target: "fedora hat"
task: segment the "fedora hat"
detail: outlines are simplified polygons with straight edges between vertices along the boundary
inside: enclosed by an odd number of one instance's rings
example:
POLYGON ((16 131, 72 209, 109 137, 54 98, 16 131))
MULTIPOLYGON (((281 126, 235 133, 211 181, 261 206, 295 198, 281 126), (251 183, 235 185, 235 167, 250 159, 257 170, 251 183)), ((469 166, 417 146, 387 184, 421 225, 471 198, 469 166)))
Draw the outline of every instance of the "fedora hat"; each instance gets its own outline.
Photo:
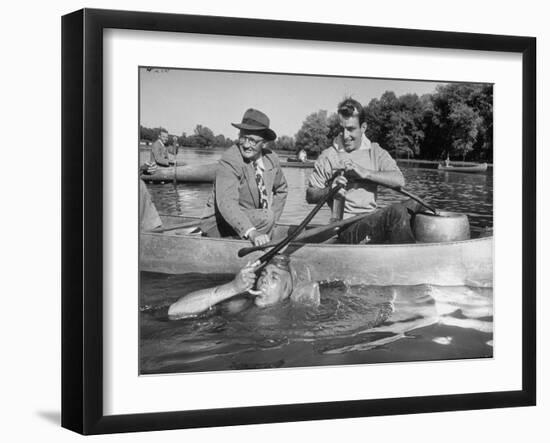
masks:
POLYGON ((268 116, 261 112, 261 111, 251 108, 244 113, 241 123, 230 123, 235 127, 239 129, 251 131, 258 131, 262 132, 264 137, 267 141, 271 141, 276 139, 276 133, 271 129, 269 127, 270 122, 268 116))

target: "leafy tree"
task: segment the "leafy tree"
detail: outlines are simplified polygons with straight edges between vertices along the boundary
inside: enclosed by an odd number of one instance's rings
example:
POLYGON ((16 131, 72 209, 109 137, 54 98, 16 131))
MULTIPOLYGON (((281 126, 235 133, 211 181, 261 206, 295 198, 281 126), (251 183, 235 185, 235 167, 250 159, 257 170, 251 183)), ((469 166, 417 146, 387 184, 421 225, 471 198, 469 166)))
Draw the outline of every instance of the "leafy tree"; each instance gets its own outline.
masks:
POLYGON ((143 140, 151 142, 153 141, 154 134, 152 129, 144 127, 145 126, 140 125, 140 131, 139 136, 140 140, 143 140))
POLYGON ((320 152, 330 146, 331 142, 329 138, 329 124, 326 110, 320 110, 307 116, 303 123, 301 128, 295 136, 295 149, 298 150, 303 149, 307 152, 308 157, 315 158, 320 154, 320 152))
POLYGON ((188 138, 185 132, 182 132, 181 137, 180 135, 177 139, 180 146, 188 146, 188 138))
POLYGON ((205 126, 198 124, 194 130, 194 134, 187 138, 187 144, 192 147, 209 148, 215 145, 216 139, 211 129, 205 126))
POLYGON ((153 142, 157 139, 162 129, 163 132, 164 131, 168 132, 165 128, 161 127, 153 128, 148 128, 141 125, 140 126, 140 140, 144 140, 148 141, 153 142))
POLYGON ((367 120, 367 138, 377 142, 397 156, 401 152, 411 155, 418 155, 425 135, 423 121, 424 104, 416 94, 406 94, 398 98, 392 91, 387 91, 378 99, 373 99, 366 108, 367 120))
POLYGON ((466 155, 472 151, 478 135, 478 126, 482 123, 482 118, 476 112, 476 111, 464 103, 454 103, 451 108, 451 112, 449 115, 451 130, 451 144, 453 154, 461 156, 463 161, 466 155))
POLYGON ((289 151, 293 152, 296 150, 294 138, 286 135, 282 135, 277 138, 273 143, 273 149, 285 151, 289 151))
POLYGON ((328 118, 327 124, 328 122, 329 131, 327 137, 330 141, 334 140, 334 139, 341 131, 341 129, 339 117, 337 113, 332 113, 328 118))
POLYGON ((228 147, 232 145, 233 141, 230 139, 221 134, 219 134, 215 137, 214 146, 217 147, 228 147))
POLYGON ((388 135, 392 128, 391 118, 392 113, 400 111, 399 101, 393 91, 385 91, 382 95, 380 99, 372 99, 366 107, 366 115, 367 129, 366 134, 369 139, 385 146, 388 136, 388 135))
POLYGON ((426 144, 425 154, 429 157, 459 156, 464 160, 468 156, 474 159, 492 160, 492 85, 463 83, 439 86, 431 97, 432 106, 425 115, 426 129, 426 144))
POLYGON ((481 85, 481 87, 473 93, 470 99, 470 106, 477 111, 477 113, 481 119, 478 129, 477 141, 474 145, 473 150, 475 156, 480 159, 492 162, 493 150, 493 86, 489 84, 490 85, 481 85))

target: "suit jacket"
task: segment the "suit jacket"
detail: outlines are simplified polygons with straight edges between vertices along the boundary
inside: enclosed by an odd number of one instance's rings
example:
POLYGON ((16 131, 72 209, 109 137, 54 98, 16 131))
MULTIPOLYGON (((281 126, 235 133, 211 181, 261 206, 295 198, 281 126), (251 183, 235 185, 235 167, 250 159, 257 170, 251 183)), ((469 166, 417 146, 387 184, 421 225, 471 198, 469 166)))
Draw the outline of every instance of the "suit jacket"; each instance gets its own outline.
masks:
POLYGON ((170 166, 170 157, 167 149, 160 140, 156 140, 153 144, 151 152, 150 161, 156 163, 161 166, 166 166, 164 167, 170 166))
MULTIPOLYGON (((233 145, 224 153, 217 166, 214 187, 210 196, 203 216, 208 217, 219 214, 242 238, 253 225, 247 216, 244 209, 260 209, 260 197, 258 187, 255 178, 255 169, 251 162, 245 162, 237 146, 233 145)), ((264 172, 263 176, 268 195, 269 209, 273 211, 275 223, 279 219, 283 211, 287 196, 287 183, 281 168, 277 155, 268 149, 263 149, 264 172)))

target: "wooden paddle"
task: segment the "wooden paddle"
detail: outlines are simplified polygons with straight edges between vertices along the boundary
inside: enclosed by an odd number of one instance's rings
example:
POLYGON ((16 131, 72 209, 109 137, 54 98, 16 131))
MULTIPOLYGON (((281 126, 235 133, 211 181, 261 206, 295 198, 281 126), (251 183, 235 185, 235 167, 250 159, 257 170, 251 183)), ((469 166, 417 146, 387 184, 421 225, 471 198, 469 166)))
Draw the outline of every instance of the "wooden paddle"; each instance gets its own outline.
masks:
MULTIPOLYGON (((364 213, 352 217, 314 228, 308 230, 294 239, 295 242, 302 242, 316 236, 332 230, 334 231, 360 220, 371 214, 372 213, 364 213)), ((263 245, 247 247, 243 248, 238 251, 238 256, 242 257, 256 251, 265 249, 276 246, 279 242, 272 241, 263 245)))
POLYGON ((381 182, 376 180, 370 179, 359 180, 354 178, 353 181, 368 181, 395 191, 400 193, 416 201, 428 209, 436 215, 440 214, 435 208, 427 203, 419 197, 412 193, 404 189, 400 186, 392 186, 381 182))
POLYGON ((382 184, 377 182, 378 185, 384 186, 390 189, 400 193, 416 201, 434 213, 434 215, 438 215, 439 213, 437 209, 427 203, 419 197, 402 188, 403 187, 393 187, 382 184))
POLYGON ((269 251, 260 257, 259 260, 262 264, 255 270, 257 271, 270 261, 275 255, 293 240, 300 234, 326 202, 333 197, 341 189, 342 185, 336 185, 321 199, 313 209, 300 224, 295 231, 291 233, 277 244, 269 251))
POLYGON ((173 182, 174 186, 176 189, 176 201, 177 199, 177 157, 179 149, 179 145, 177 143, 175 147, 174 164, 174 173, 173 182))

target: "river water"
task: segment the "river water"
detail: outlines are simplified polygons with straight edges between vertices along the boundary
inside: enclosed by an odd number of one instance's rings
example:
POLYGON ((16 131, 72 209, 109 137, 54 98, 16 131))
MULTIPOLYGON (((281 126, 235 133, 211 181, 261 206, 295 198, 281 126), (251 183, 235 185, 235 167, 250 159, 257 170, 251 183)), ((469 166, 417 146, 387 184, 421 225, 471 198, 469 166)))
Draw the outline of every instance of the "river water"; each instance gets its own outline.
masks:
MULTIPOLYGON (((306 308, 287 303, 267 309, 252 307, 238 313, 231 313, 223 305, 196 318, 174 321, 167 320, 167 310, 169 305, 185 294, 230 281, 231 275, 193 274, 170 275, 142 272, 140 278, 140 370, 142 374, 311 366, 476 358, 493 357, 493 289, 464 287, 442 287, 430 285, 404 286, 349 286, 344 282, 321 283, 321 305, 316 308, 306 308)), ((467 174, 444 172, 402 164, 401 168, 405 176, 408 190, 420 196, 439 209, 467 213, 474 232, 493 226, 493 186, 491 168, 487 174, 467 174)), ((148 185, 153 201, 161 214, 200 216, 211 189, 211 184, 169 184, 148 185)), ((284 168, 289 186, 289 195, 281 222, 299 223, 313 207, 305 203, 305 184, 311 169, 284 168)), ((205 164, 217 161, 223 150, 180 149, 178 163, 205 164)), ((378 199, 380 205, 403 200, 402 196, 387 190, 381 190, 378 199)), ((326 223, 330 212, 323 208, 313 222, 326 223)), ((140 151, 140 163, 148 157, 148 152, 140 151)))

